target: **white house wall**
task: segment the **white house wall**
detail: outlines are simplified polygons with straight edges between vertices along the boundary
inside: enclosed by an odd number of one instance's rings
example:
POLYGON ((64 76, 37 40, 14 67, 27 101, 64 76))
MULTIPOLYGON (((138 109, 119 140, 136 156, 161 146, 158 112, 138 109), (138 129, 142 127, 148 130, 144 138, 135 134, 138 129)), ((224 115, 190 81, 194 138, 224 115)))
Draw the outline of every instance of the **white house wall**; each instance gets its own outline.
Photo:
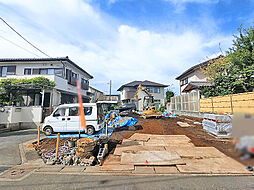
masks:
POLYGON ((186 76, 181 79, 182 80, 186 78, 188 78, 188 82, 187 84, 180 86, 181 94, 185 88, 188 84, 188 83, 197 81, 207 81, 206 78, 207 77, 203 74, 201 69, 198 69, 196 70, 190 74, 186 76))

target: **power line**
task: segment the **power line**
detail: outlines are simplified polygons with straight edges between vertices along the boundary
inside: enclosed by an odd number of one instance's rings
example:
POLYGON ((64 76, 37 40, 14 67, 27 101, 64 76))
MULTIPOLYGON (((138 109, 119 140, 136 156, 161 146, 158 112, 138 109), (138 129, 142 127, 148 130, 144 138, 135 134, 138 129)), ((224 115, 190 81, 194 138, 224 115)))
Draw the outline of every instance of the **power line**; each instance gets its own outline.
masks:
POLYGON ((0 39, 1 38, 10 43, 22 49, 27 52, 32 54, 38 57, 40 57, 38 55, 33 53, 33 52, 30 51, 25 48, 24 48, 13 42, 7 39, 0 35, 0 39))
POLYGON ((25 38, 18 32, 12 27, 1 17, 0 18, 12 31, 13 31, 18 35, 29 44, 43 54, 48 57, 51 58, 51 57, 38 48, 30 42, 25 38))

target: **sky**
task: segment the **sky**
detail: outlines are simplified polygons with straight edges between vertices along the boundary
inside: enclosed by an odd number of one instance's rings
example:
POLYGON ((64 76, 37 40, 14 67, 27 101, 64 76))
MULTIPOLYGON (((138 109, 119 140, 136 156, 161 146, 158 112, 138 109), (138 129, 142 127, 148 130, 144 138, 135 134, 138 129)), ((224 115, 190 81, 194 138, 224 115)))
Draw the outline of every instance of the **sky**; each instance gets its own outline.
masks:
MULTIPOLYGON (((117 89, 124 84, 136 80, 149 80, 168 85, 174 92, 179 93, 179 82, 174 79, 190 67, 225 52, 232 44, 233 36, 238 34, 237 28, 242 24, 246 27, 252 26, 254 15, 254 1, 250 0, 53 0, 0 0, 0 16, 32 43, 52 57, 63 57, 68 56, 73 61, 79 65, 94 77, 90 82, 92 86, 109 94, 109 81, 112 80, 113 93, 118 94, 117 89)), ((7 27, 4 23, 0 21, 0 58, 21 58, 46 57, 43 54, 33 48, 7 27)))

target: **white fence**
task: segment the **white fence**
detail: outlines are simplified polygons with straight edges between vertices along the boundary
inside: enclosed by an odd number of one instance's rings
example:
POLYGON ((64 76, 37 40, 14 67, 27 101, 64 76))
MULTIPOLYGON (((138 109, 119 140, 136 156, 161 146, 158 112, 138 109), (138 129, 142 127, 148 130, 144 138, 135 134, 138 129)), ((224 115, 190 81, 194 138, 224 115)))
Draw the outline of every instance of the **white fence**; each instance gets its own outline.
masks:
POLYGON ((171 98, 171 111, 176 112, 199 112, 200 110, 199 102, 200 98, 200 96, 199 92, 191 92, 193 93, 182 94, 184 95, 176 96, 171 98))
POLYGON ((31 126, 32 127, 37 125, 41 123, 42 119, 42 107, 38 106, 28 107, 18 107, 6 106, 2 112, 0 112, 0 124, 10 126, 17 126, 21 125, 25 127, 27 126, 29 127, 31 126))

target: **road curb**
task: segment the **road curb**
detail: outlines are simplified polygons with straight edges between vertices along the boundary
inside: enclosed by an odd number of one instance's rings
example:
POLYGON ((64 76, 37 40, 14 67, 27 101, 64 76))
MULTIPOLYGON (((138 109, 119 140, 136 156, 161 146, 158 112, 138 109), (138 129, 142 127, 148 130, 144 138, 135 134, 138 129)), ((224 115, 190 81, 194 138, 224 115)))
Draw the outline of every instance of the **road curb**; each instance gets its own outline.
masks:
POLYGON ((20 155, 21 159, 21 164, 23 164, 27 162, 27 159, 25 155, 25 151, 23 145, 24 147, 23 143, 20 143, 19 146, 20 155))

